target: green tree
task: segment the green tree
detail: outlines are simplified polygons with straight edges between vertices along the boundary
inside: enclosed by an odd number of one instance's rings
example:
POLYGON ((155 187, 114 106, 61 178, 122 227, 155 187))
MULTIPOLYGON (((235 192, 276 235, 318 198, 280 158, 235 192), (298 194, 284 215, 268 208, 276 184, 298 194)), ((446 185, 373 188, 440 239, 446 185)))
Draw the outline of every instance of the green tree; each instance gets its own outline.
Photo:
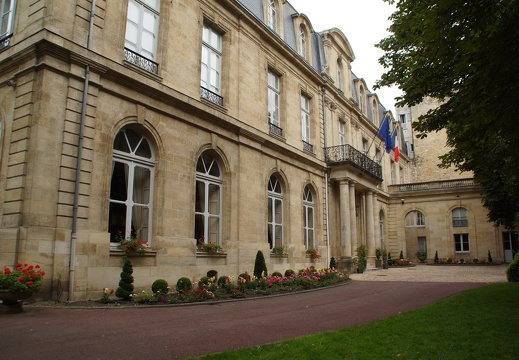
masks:
POLYGON ((133 268, 132 264, 130 260, 127 256, 123 256, 123 263, 122 272, 120 273, 120 277, 119 286, 116 291, 116 296, 121 299, 126 300, 131 300, 131 296, 130 296, 133 292, 134 288, 133 281, 134 283, 133 272, 133 268))
MULTIPOLYGON (((445 129, 450 150, 440 158, 442 168, 454 165, 459 171, 472 171, 475 179, 483 188, 483 203, 489 212, 489 219, 497 225, 514 226, 514 217, 519 211, 519 133, 516 121, 516 106, 519 102, 519 25, 519 0, 466 0, 462 1, 436 0, 399 0, 396 11, 391 16, 390 34, 376 45, 386 53, 378 60, 387 69, 374 88, 397 85, 404 93, 397 100, 397 106, 412 106, 420 103, 428 97, 440 100, 441 105, 420 116, 413 125, 419 137, 425 137, 428 133, 445 129)), ((396 0, 383 0, 393 5, 396 0)))

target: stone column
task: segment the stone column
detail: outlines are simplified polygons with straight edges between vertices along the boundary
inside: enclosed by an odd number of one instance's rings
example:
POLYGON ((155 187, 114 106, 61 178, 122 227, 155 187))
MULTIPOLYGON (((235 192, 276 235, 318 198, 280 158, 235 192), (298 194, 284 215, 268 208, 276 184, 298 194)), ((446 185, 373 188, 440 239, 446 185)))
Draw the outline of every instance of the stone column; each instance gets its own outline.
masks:
POLYGON ((374 267, 375 252, 375 248, 376 240, 375 242, 374 219, 373 193, 372 190, 368 190, 366 194, 366 226, 367 230, 366 237, 367 235, 368 257, 368 264, 372 267, 374 267))
POLYGON ((349 185, 349 194, 350 200, 349 198, 350 216, 350 224, 351 244, 350 252, 356 255, 357 241, 357 227, 356 220, 355 197, 355 182, 350 180, 349 185))
POLYGON ((341 236, 341 255, 345 257, 352 257, 351 248, 350 218, 350 200, 348 180, 341 180, 339 185, 340 187, 340 214, 341 236))
POLYGON ((380 212, 380 208, 378 200, 378 194, 375 192, 373 192, 373 202, 374 210, 373 217, 374 221, 375 247, 381 248, 382 246, 381 242, 380 223, 379 219, 380 220, 379 216, 380 212))

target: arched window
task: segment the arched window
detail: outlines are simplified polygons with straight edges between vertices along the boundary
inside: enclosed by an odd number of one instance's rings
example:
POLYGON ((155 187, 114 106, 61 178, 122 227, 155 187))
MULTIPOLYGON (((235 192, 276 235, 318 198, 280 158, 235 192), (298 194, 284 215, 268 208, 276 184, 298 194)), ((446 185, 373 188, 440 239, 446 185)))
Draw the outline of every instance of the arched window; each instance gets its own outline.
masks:
POLYGON ((467 227, 468 225, 468 213, 466 209, 461 207, 457 207, 459 208, 455 208, 452 212, 452 217, 453 227, 467 227))
POLYGON ((281 183, 278 176, 272 175, 269 180, 268 187, 268 241, 271 249, 277 246, 283 246, 283 191, 281 183))
POLYGON ((300 25, 299 33, 300 39, 300 46, 299 53, 302 57, 306 59, 306 33, 304 25, 300 25))
POLYGON ((304 240, 306 249, 315 248, 315 240, 314 236, 315 230, 314 226, 315 222, 315 213, 314 198, 313 193, 311 188, 308 184, 304 189, 303 198, 303 215, 304 217, 303 222, 304 240))
POLYGON ((118 243, 122 238, 137 237, 143 242, 149 244, 151 236, 154 172, 155 160, 152 147, 148 139, 142 134, 132 128, 124 128, 115 137, 113 148, 112 175, 111 179, 109 217, 108 223, 111 242, 118 243))
POLYGON ((268 0, 268 8, 267 12, 268 20, 267 25, 273 30, 277 32, 277 11, 276 4, 274 0, 268 0))
POLYGON ((425 227, 425 216, 419 211, 411 211, 406 215, 405 220, 405 227, 425 227))
POLYGON ((222 218, 221 214, 222 194, 222 177, 220 168, 215 158, 208 152, 204 152, 198 159, 196 167, 196 181, 195 190, 196 194, 195 207, 195 237, 197 244, 202 243, 212 243, 221 245, 221 226, 222 218))

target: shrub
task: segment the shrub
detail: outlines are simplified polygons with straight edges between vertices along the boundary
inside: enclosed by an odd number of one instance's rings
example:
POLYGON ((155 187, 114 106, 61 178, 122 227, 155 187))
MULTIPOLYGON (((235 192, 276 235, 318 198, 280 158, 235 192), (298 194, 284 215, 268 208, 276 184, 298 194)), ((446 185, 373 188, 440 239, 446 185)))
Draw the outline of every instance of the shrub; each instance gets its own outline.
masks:
POLYGON ((285 272, 285 277, 287 277, 291 276, 295 274, 295 271, 291 269, 287 269, 285 272))
POLYGON ((439 263, 439 260, 438 251, 435 252, 434 263, 437 264, 439 263))
POLYGON ((192 289, 192 284, 190 279, 186 277, 182 277, 178 279, 176 286, 177 291, 182 293, 187 292, 192 289))
POLYGON ((133 292, 134 288, 133 281, 134 283, 133 272, 133 268, 132 264, 130 260, 127 256, 123 256, 123 263, 122 272, 120 273, 120 277, 119 286, 116 291, 116 296, 121 299, 126 300, 131 300, 131 296, 133 292))
POLYGON ((283 277, 283 276, 280 272, 276 271, 272 273, 271 276, 279 277, 283 277))
POLYGON ((489 249, 488 251, 488 263, 492 263, 493 260, 489 249))
POLYGON ((168 292, 168 283, 166 280, 162 279, 158 279, 154 281, 151 288, 154 294, 159 292, 163 294, 167 294, 168 292))
POLYGON ((202 276, 204 277, 200 278, 199 282, 198 282, 200 287, 200 285, 207 285, 212 282, 212 278, 211 278, 207 276, 202 276))
POLYGON ((230 277, 226 276, 220 276, 217 282, 220 287, 224 287, 224 286, 231 281, 230 277))
POLYGON ((255 261, 254 269, 253 274, 258 279, 263 277, 267 275, 268 273, 266 264, 264 256, 261 250, 260 249, 257 253, 255 261))
POLYGON ((335 269, 336 267, 336 261, 334 257, 331 257, 329 267, 331 269, 335 269))
POLYGON ((391 254, 392 253, 388 252, 388 261, 387 259, 388 265, 393 265, 394 261, 391 256, 391 254))
POLYGON ((516 254, 513 260, 509 265, 506 270, 506 274, 508 282, 519 282, 519 253, 517 254, 516 254))
POLYGON ((404 259, 403 252, 402 250, 400 253, 399 259, 402 260, 404 259))

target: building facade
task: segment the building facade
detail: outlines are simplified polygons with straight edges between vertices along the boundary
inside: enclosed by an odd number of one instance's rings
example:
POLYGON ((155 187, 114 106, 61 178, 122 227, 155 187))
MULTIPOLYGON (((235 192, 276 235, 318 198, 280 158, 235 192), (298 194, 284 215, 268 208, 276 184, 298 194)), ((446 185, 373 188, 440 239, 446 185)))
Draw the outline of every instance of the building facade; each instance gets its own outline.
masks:
POLYGON ((378 130, 388 112, 363 80, 350 71, 355 57, 345 35, 337 28, 315 33, 309 18, 283 0, 172 0, 87 1, 41 0, 30 2, 2 0, 0 55, 0 261, 7 266, 20 262, 38 262, 48 274, 40 297, 77 299, 98 298, 103 287, 115 287, 119 278, 122 252, 118 247, 120 239, 137 237, 150 247, 145 256, 132 258, 136 289, 148 287, 155 279, 164 278, 173 283, 182 276, 197 278, 207 274, 233 275, 252 270, 258 249, 265 253, 269 271, 327 266, 332 255, 349 267, 358 245, 368 245, 370 265, 374 264, 375 248, 383 246, 408 253, 415 248, 403 241, 400 193, 391 190, 391 185, 411 182, 411 161, 404 152, 397 163, 393 149, 387 154, 378 130), (218 243, 224 252, 214 256, 197 250, 197 244, 218 243), (322 256, 315 263, 306 253, 315 247, 322 256), (286 254, 272 253, 281 246, 286 254))

